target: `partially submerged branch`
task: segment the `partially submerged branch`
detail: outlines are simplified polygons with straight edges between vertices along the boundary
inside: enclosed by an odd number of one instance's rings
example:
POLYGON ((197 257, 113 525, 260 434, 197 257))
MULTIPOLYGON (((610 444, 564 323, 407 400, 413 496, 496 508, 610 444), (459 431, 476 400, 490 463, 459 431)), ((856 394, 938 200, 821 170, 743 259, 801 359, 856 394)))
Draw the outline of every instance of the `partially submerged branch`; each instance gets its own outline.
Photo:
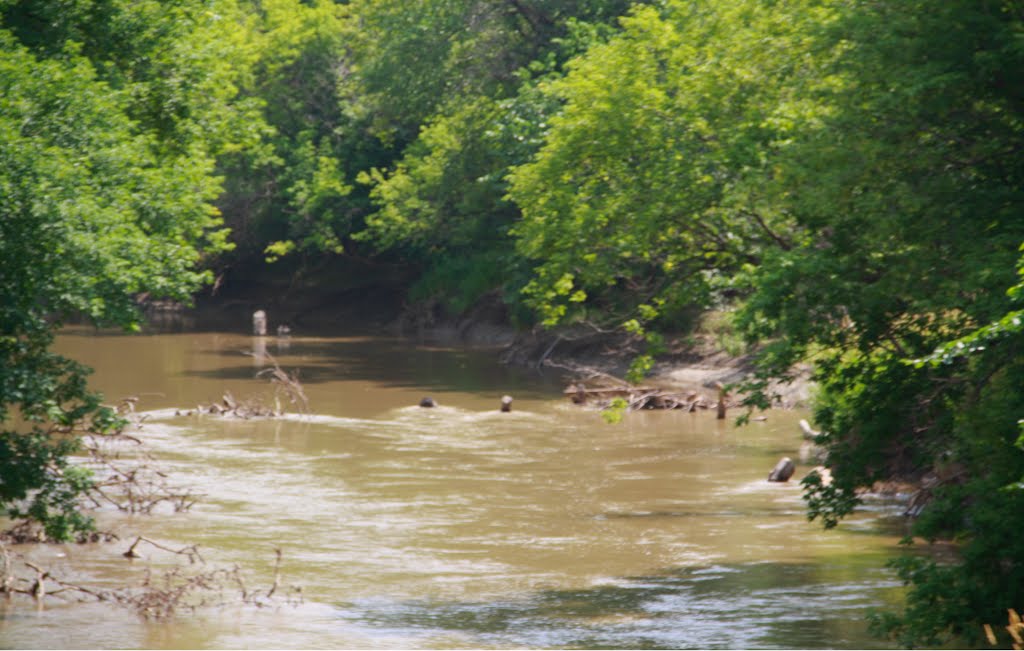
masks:
POLYGON ((70 534, 55 533, 51 527, 53 518, 37 517, 29 506, 15 504, 7 511, 16 521, 14 525, 0 533, 0 540, 9 543, 38 543, 56 540, 72 540, 80 543, 116 540, 116 534, 94 531, 89 511, 111 507, 126 513, 137 514, 151 513, 162 505, 167 505, 175 512, 187 511, 198 499, 190 489, 172 485, 168 473, 163 470, 138 436, 126 433, 127 427, 141 428, 145 418, 135 412, 136 397, 128 397, 115 406, 106 408, 102 425, 79 422, 53 433, 74 441, 73 454, 81 456, 73 466, 53 459, 45 468, 49 476, 61 481, 75 492, 64 498, 63 506, 73 514, 75 524, 70 534))
POLYGON ((140 558, 135 548, 142 542, 175 555, 183 555, 189 558, 189 566, 174 566, 156 574, 148 567, 140 584, 112 589, 95 587, 64 579, 55 575, 53 571, 11 553, 0 541, 3 574, 0 578, 0 593, 10 597, 21 595, 42 603, 53 599, 62 600, 111 602, 130 609, 145 619, 166 620, 183 611, 193 612, 201 608, 241 605, 264 607, 302 604, 302 588, 293 585, 281 596, 281 567, 283 555, 281 549, 276 548, 273 581, 269 589, 247 590, 243 573, 238 566, 212 568, 207 566, 194 544, 178 550, 140 536, 123 555, 127 558, 140 558))
POLYGON ((309 414, 309 401, 298 378, 298 373, 289 374, 280 368, 276 361, 267 354, 273 364, 273 368, 264 369, 257 374, 261 376, 269 376, 275 388, 275 400, 277 411, 281 412, 280 407, 281 397, 285 398, 293 405, 297 406, 302 414, 309 414))
POLYGON ((176 415, 183 415, 187 416, 207 414, 219 415, 223 417, 247 419, 254 418, 273 418, 282 416, 285 412, 281 405, 286 401, 297 408, 299 412, 305 415, 310 413, 309 402, 298 376, 298 372, 290 373, 283 370, 269 352, 260 356, 270 360, 273 366, 260 370, 256 377, 268 377, 274 389, 273 406, 266 405, 264 400, 256 396, 241 400, 236 399, 230 391, 225 391, 220 402, 215 402, 208 405, 198 405, 194 410, 176 411, 176 415))
POLYGON ((197 545, 191 545, 176 550, 168 547, 142 536, 138 536, 136 540, 124 554, 122 555, 127 558, 139 558, 142 556, 134 550, 141 543, 146 543, 158 549, 169 552, 173 554, 186 556, 189 560, 190 564, 195 564, 198 560, 201 564, 205 562, 199 553, 197 545))
POLYGON ((97 507, 111 505, 123 512, 135 514, 152 512, 162 504, 167 504, 176 512, 186 511, 194 505, 199 497, 186 488, 175 486, 170 483, 168 473, 162 470, 138 438, 119 432, 105 435, 89 434, 82 437, 83 448, 89 459, 86 465, 99 477, 86 497, 97 507))

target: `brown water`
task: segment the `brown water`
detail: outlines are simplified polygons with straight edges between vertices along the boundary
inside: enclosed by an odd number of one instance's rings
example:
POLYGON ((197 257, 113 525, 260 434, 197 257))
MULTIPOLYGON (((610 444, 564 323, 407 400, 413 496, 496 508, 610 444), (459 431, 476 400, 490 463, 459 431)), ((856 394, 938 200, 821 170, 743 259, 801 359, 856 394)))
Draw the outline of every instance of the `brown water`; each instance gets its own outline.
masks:
POLYGON ((102 648, 496 648, 509 647, 748 648, 866 648, 882 644, 866 635, 865 612, 897 601, 900 588, 883 565, 895 552, 898 536, 890 509, 874 506, 830 532, 806 521, 798 484, 768 484, 766 474, 781 455, 796 456, 799 413, 770 413, 767 421, 737 429, 708 413, 648 412, 629 414, 620 425, 606 425, 598 413, 573 406, 561 397, 562 377, 497 365, 495 353, 436 349, 380 337, 294 338, 283 348, 272 338, 261 342, 285 369, 299 369, 314 415, 273 420, 229 421, 213 416, 174 416, 174 409, 215 401, 228 389, 238 398, 269 393, 267 379, 253 377, 266 361, 252 337, 223 333, 117 336, 72 329, 58 338, 58 350, 96 368, 94 383, 110 399, 134 394, 151 414, 138 433, 180 483, 206 496, 190 512, 131 517, 107 512, 100 523, 122 535, 122 542, 81 546, 53 546, 32 552, 33 558, 77 581, 108 585, 139 580, 147 566, 164 567, 176 560, 153 548, 140 548, 145 557, 132 562, 120 556, 139 533, 172 547, 198 543, 209 566, 241 565, 251 585, 270 585, 275 547, 283 549, 283 586, 301 585, 305 603, 299 606, 210 608, 163 623, 148 622, 119 606, 52 602, 40 609, 23 599, 0 609, 0 647, 102 648), (498 413, 499 397, 507 392, 515 397, 513 413, 498 413), (432 395, 440 406, 432 410, 415 407, 422 395, 432 395))

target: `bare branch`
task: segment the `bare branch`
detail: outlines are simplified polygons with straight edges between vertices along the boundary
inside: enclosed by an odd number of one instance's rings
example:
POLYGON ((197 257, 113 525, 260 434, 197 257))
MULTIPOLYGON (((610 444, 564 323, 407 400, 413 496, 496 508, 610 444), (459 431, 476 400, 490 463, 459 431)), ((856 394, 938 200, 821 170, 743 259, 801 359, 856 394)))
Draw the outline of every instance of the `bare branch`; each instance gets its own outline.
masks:
POLYGON ((138 558, 141 556, 135 550, 136 546, 143 542, 162 550, 175 554, 188 556, 190 563, 195 563, 197 559, 201 564, 206 562, 199 553, 197 545, 190 545, 178 550, 167 547, 142 536, 138 536, 136 540, 123 555, 128 558, 138 558))

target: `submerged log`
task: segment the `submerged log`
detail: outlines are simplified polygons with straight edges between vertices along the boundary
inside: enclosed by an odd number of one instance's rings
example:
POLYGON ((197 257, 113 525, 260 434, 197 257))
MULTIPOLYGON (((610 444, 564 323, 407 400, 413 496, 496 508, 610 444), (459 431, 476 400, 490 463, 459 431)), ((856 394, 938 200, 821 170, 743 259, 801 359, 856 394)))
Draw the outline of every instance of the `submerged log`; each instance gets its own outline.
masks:
POLYGON ((658 391, 657 389, 640 387, 603 387, 589 388, 581 384, 577 385, 570 385, 563 393, 576 403, 581 404, 593 400, 603 400, 612 399, 618 397, 627 398, 645 393, 658 391))
POLYGON ((585 387, 582 385, 569 385, 564 393, 569 396, 574 404, 584 404, 587 400, 587 395, 585 387))
POLYGON ((782 457, 769 474, 768 479, 769 482, 786 482, 791 478, 795 471, 795 464, 789 457, 782 457))
POLYGON ((213 403, 209 405, 199 405, 194 409, 183 411, 176 409, 174 415, 190 417, 194 415, 201 416, 205 414, 216 415, 225 418, 249 419, 254 418, 272 418, 281 416, 282 412, 277 409, 267 406, 257 399, 252 399, 230 407, 217 403, 213 403))

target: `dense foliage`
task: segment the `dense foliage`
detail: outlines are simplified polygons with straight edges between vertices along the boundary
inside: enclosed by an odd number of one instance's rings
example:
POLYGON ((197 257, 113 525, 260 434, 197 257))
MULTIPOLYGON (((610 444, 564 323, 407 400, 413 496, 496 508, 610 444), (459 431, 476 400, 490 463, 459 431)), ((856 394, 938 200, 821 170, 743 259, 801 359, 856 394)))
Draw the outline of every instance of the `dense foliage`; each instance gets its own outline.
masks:
POLYGON ((751 274, 753 291, 740 313, 751 334, 777 339, 762 358, 765 377, 780 376, 797 360, 812 359, 820 389, 814 410, 835 480, 831 486, 808 483, 810 513, 831 526, 858 503, 857 490, 886 479, 920 479, 932 497, 913 531, 924 539, 951 538, 960 541, 961 563, 945 566, 910 556, 901 563, 901 575, 912 584, 905 617, 887 616, 878 623, 907 643, 937 644, 948 634, 978 638, 982 621, 998 621, 1005 609, 1021 603, 1024 551, 1013 531, 1019 528, 1024 455, 1017 444, 1024 407, 1021 337, 1010 328, 996 338, 991 326, 982 330, 972 346, 970 332, 995 321, 1012 326, 1019 291, 1009 293, 1024 236, 1022 85, 1020 81, 1022 17, 1009 4, 960 2, 865 6, 841 13, 823 37, 844 41, 846 50, 833 68, 842 81, 829 101, 834 107, 824 129, 794 144, 800 165, 792 167, 786 206, 803 235, 792 249, 772 251, 751 274), (967 336, 953 348, 974 348, 970 355, 952 356, 947 341, 967 336))
POLYGON ((0 2, 0 261, 0 475, 0 503, 12 517, 28 517, 43 524, 49 537, 63 540, 91 524, 77 509, 77 500, 90 485, 89 473, 68 463, 68 456, 77 447, 76 431, 83 427, 101 433, 116 425, 112 415, 85 386, 86 368, 48 351, 54 329, 69 315, 83 315, 96 322, 130 326, 138 319, 134 299, 143 293, 187 299, 209 273, 198 268, 202 253, 227 247, 226 235, 213 202, 222 189, 213 172, 217 154, 240 143, 238 126, 251 120, 244 105, 232 104, 235 71, 224 62, 235 32, 203 3, 114 2, 110 3, 20 2, 0 2))
MULTIPOLYGON (((214 270, 289 257, 309 264, 330 256, 371 257, 413 270, 409 302, 441 302, 455 316, 484 297, 500 297, 517 323, 557 327, 581 323, 643 335, 656 353, 663 332, 684 330, 707 308, 734 311, 737 326, 759 347, 759 376, 748 386, 751 406, 769 405, 766 388, 800 362, 811 362, 819 389, 814 410, 834 482, 806 484, 810 515, 833 527, 858 504, 860 490, 887 479, 920 481, 931 497, 914 527, 918 538, 958 540, 960 561, 940 564, 909 554, 898 570, 911 585, 905 613, 880 617, 877 624, 910 645, 980 635, 980 622, 999 622, 1006 607, 1022 608, 1022 518, 1024 376, 1021 250, 1024 232, 1024 12, 1013 0, 873 2, 842 0, 481 1, 318 0, 38 1, 0 0, 0 297, 2 413, 0 503, 48 523, 56 537, 82 526, 73 501, 89 480, 67 464, 76 423, 106 417, 84 386, 84 370, 47 352, 53 331, 67 314, 130 325, 139 293, 185 298, 214 270)), ((653 360, 642 356, 633 371, 642 373, 653 360)))
POLYGON ((308 3, 279 0, 259 3, 253 37, 260 45, 252 86, 244 91, 263 103, 264 120, 272 131, 263 146, 223 160, 228 190, 220 203, 239 247, 232 259, 242 261, 263 254, 271 262, 290 254, 311 261, 322 255, 377 256, 406 265, 422 275, 412 292, 414 300, 441 298, 459 312, 485 293, 502 288, 513 303, 527 272, 510 251, 508 229, 519 213, 505 197, 507 168, 526 161, 539 145, 545 117, 557 104, 535 91, 536 83, 609 28, 608 23, 629 6, 623 1, 526 2, 436 1, 413 3, 372 0, 340 4, 324 0, 308 3))

